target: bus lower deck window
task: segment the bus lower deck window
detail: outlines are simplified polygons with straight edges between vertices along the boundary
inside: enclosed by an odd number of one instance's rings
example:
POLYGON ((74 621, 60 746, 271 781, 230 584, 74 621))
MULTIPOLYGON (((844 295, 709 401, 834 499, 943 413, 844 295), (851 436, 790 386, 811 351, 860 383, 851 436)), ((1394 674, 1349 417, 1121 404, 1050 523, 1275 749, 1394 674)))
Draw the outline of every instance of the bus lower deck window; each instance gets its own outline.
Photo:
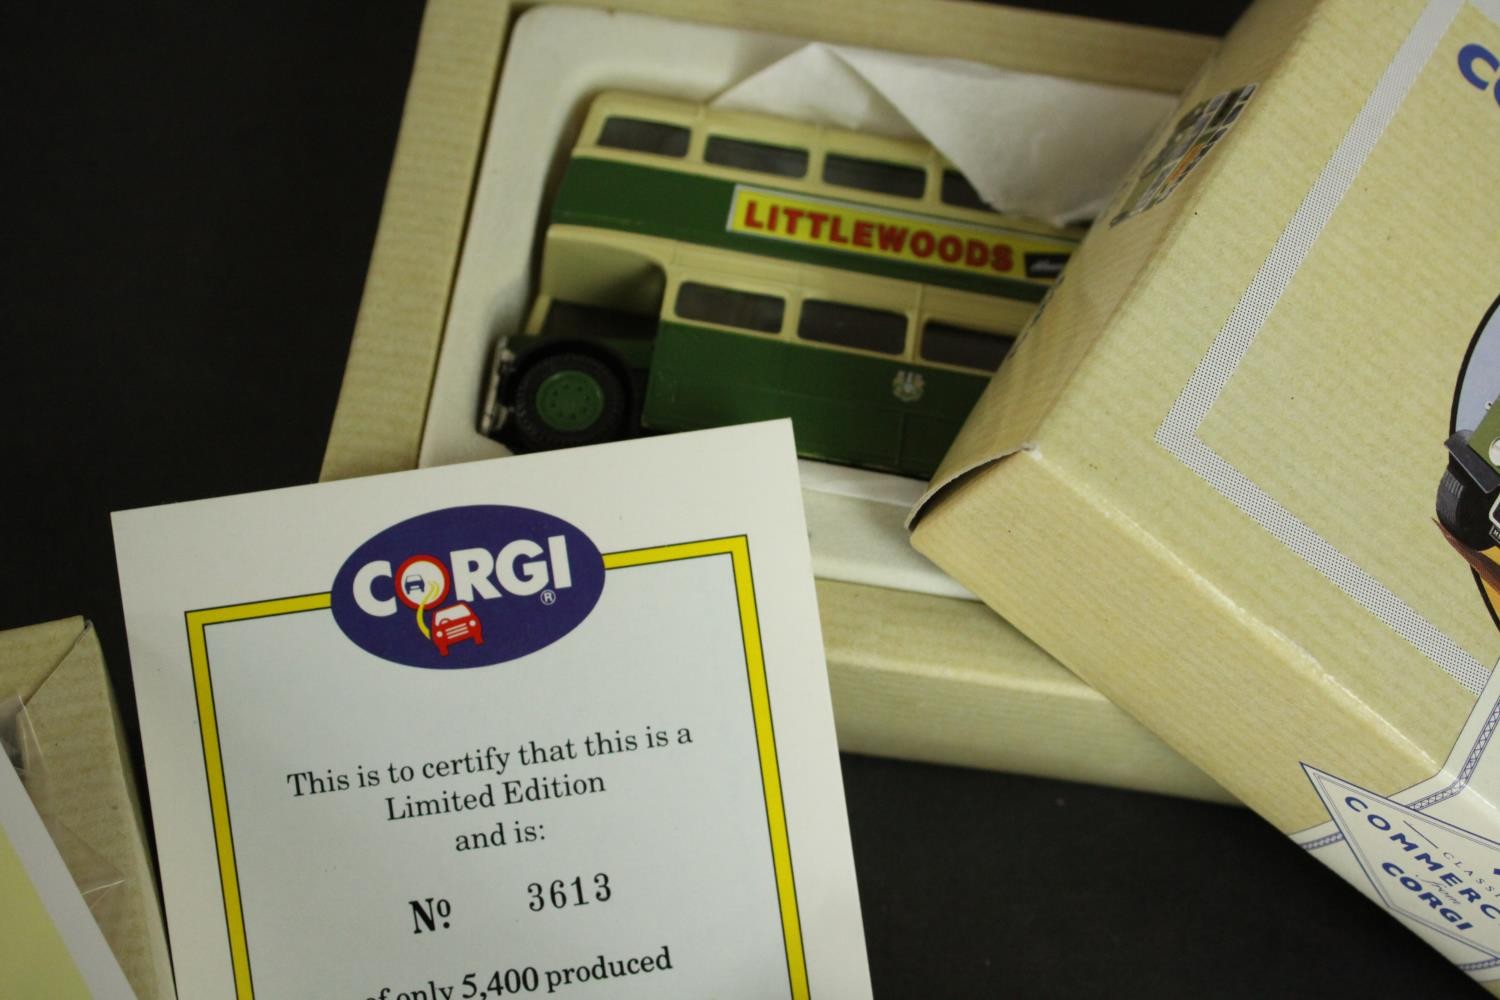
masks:
POLYGON ((935 321, 925 324, 920 353, 923 360, 992 372, 996 371, 1014 343, 1014 337, 935 321))
POLYGON ((807 150, 736 139, 715 135, 708 138, 704 153, 704 160, 712 164, 780 176, 799 178, 806 175, 809 156, 807 150))
POLYGON ((685 282, 680 286, 675 305, 676 314, 682 319, 697 320, 762 333, 779 333, 782 325, 785 307, 784 301, 776 296, 752 293, 692 282, 685 282))
POLYGON ((607 147, 673 157, 683 157, 687 153, 690 136, 690 129, 664 123, 620 116, 611 116, 606 120, 598 138, 597 145, 607 147))
POLYGON ((807 300, 803 303, 797 336, 805 340, 888 354, 902 354, 905 349, 908 320, 904 314, 819 300, 807 300))
POLYGON ((825 158, 823 180, 827 183, 882 194, 911 198, 921 198, 925 190, 926 172, 921 168, 830 153, 825 158))

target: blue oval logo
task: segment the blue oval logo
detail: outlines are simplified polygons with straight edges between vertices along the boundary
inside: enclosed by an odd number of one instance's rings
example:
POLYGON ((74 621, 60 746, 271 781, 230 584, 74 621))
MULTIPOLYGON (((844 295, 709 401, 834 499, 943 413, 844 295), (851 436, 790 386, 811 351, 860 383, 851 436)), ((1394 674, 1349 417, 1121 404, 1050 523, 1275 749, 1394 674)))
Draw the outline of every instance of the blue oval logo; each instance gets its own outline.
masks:
POLYGON ((432 511, 393 525, 360 545, 338 570, 331 593, 331 610, 340 629, 357 645, 378 657, 405 665, 435 670, 486 666, 520 658, 556 642, 582 623, 598 602, 606 575, 600 551, 582 531, 554 515, 515 506, 475 505, 432 511))

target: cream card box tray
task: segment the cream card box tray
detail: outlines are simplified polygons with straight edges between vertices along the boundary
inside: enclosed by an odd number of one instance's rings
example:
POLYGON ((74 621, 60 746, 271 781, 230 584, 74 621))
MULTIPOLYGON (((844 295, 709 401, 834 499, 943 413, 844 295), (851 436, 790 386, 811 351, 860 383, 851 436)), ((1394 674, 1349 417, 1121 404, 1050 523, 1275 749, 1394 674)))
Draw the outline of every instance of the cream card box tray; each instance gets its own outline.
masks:
MULTIPOLYGON (((519 327, 532 292, 536 242, 550 175, 588 98, 601 90, 624 88, 704 101, 815 41, 976 60, 1015 70, 1175 94, 1212 50, 1213 41, 1180 34, 995 8, 919 3, 863 3, 846 18, 774 2, 753 8, 638 0, 604 11, 558 4, 435 4, 425 18, 377 241, 323 470, 326 479, 490 457, 506 451, 476 430, 486 366, 496 334, 519 327)), ((910 550, 901 520, 923 488, 921 482, 803 462, 802 475, 840 742, 844 750, 1007 770, 1227 801, 1220 788, 910 550)))

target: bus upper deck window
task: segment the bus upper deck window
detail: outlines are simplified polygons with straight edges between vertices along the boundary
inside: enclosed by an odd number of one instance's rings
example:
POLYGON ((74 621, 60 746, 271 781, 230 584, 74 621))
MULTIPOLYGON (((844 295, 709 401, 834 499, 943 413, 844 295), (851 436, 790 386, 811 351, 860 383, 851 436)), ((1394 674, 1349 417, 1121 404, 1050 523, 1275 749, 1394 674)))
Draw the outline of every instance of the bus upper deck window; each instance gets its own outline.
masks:
POLYGON ((685 156, 689 146, 690 130, 684 127, 658 122, 619 116, 611 116, 605 121, 596 145, 651 154, 675 157, 685 156))
POLYGON ((908 321, 904 314, 819 300, 806 300, 803 304, 798 330, 799 337, 805 340, 888 354, 904 353, 908 321))
POLYGON ((947 169, 942 173, 940 198, 944 204, 986 211, 995 211, 983 199, 969 181, 957 170, 947 169))
POLYGON ((972 329, 946 323, 932 321, 925 324, 920 352, 923 360, 992 372, 996 371, 1014 343, 1015 337, 972 329))
POLYGON ((708 138, 703 157, 708 163, 781 176, 799 178, 806 175, 809 155, 806 150, 713 135, 708 138))
POLYGON ((920 168, 829 153, 824 160, 823 180, 827 183, 871 192, 909 198, 921 198, 925 190, 926 172, 920 168))
POLYGON ((780 333, 786 304, 777 296, 745 292, 693 282, 684 282, 679 289, 674 309, 680 318, 708 322, 761 333, 780 333))

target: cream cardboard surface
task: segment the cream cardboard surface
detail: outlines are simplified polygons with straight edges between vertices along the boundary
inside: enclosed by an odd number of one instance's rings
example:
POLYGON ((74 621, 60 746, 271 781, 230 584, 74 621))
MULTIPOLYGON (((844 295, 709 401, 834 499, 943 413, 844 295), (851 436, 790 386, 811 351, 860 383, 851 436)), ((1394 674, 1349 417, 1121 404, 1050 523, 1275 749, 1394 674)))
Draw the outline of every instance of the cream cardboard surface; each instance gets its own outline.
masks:
POLYGON ((914 543, 1024 631, 1299 842, 1364 888, 1480 980, 1500 977, 1500 911, 1475 879, 1500 832, 1500 806, 1483 765, 1494 693, 1485 689, 1500 651, 1500 633, 1472 573, 1434 525, 1434 502, 1461 375, 1500 290, 1500 162, 1493 156, 1500 118, 1489 67, 1500 47, 1500 6, 1492 2, 1270 2, 1253 7, 1182 102, 1183 121, 1218 95, 1252 94, 1212 147, 1183 145, 1119 193, 1108 225, 1094 230, 1046 307, 982 400, 948 458, 915 525, 914 543), (1428 900, 1401 882, 1414 868, 1373 849, 1363 836, 1407 813, 1426 815, 1424 833, 1446 858, 1421 876, 1446 885, 1428 900), (1035 570, 1020 584, 993 569, 1022 560, 1035 570), (1166 198, 1140 197, 1158 175, 1166 198))
MULTIPOLYGON (((428 7, 367 284, 321 477, 333 479, 416 467, 432 380, 497 75, 512 18, 532 6, 444 0, 428 7)), ((1212 38, 978 5, 903 0, 810 6, 785 0, 746 5, 726 1, 630 0, 611 8, 830 42, 985 61, 1015 69, 1166 91, 1181 90, 1216 45, 1212 38)), ((984 695, 996 705, 1022 687, 1035 668, 1053 673, 1056 692, 1078 685, 1057 703, 1063 711, 1091 702, 1085 688, 1034 647, 1010 647, 1018 662, 997 659, 984 695)), ((864 717, 857 748, 865 752, 906 752, 905 736, 881 751, 880 732, 902 733, 917 714, 879 699, 842 709, 848 686, 836 685, 842 733, 866 710, 883 714, 864 717)), ((899 677, 920 678, 947 653, 906 640, 904 631, 885 646, 872 680, 886 685, 899 677)), ((996 738, 978 713, 960 713, 945 721, 957 728, 929 747, 934 755, 955 750, 954 762, 975 763, 976 754, 958 748, 980 746, 996 738)), ((1113 767, 1079 759, 1071 744, 1034 727, 1015 734, 1049 750, 1048 773, 1106 775, 1113 767)), ((864 620, 858 603, 823 613, 829 636, 857 636, 864 620)), ((1119 729, 1115 747, 1136 746, 1144 758, 1160 754, 1154 739, 1129 724, 1119 729)), ((849 678, 868 667, 835 638, 828 653, 849 678)), ((1198 795, 1205 782, 1195 776, 1182 782, 1164 780, 1161 790, 1198 795)), ((954 618, 968 620, 973 609, 943 605, 954 618)), ((885 508, 865 506, 857 516, 886 517, 885 508)), ((1013 720, 1019 725, 1050 717, 1044 713, 1013 720)), ((1190 773, 1176 764, 1162 773, 1190 773)))
POLYGON ((1006 771, 1233 803, 1235 799, 1101 695, 1046 656, 1009 624, 978 603, 819 579, 818 600, 828 656, 828 670, 841 749, 852 752, 1006 771), (925 660, 911 651, 934 650, 925 660))
POLYGON ((0 896, 6 911, 5 933, 0 936, 0 968, 4 969, 6 989, 18 996, 48 997, 57 1000, 130 1000, 133 993, 10 761, 0 757, 0 896))
POLYGON ((392 996, 426 983, 428 997, 530 992, 628 997, 869 997, 863 936, 789 422, 783 421, 116 513, 114 529, 178 981, 191 997, 392 996))
POLYGON ((50 806, 57 820, 126 880, 104 895, 95 914, 104 935, 138 997, 165 1000, 175 996, 151 856, 146 843, 132 775, 96 634, 80 617, 0 632, 0 692, 20 694, 35 730, 48 773, 50 806))

